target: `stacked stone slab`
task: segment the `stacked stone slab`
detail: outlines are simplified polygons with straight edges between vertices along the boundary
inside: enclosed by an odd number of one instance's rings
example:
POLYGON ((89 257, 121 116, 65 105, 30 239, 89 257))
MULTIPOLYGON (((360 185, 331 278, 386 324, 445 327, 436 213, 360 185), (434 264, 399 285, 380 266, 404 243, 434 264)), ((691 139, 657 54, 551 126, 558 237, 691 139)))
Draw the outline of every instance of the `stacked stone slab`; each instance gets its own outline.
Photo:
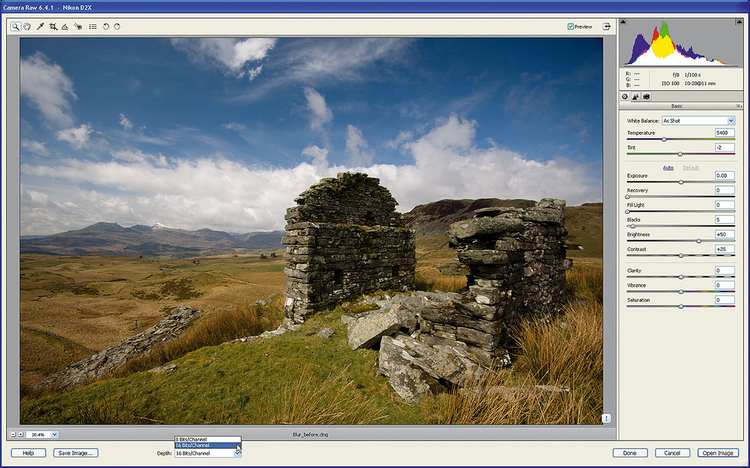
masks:
POLYGON ((303 322, 306 315, 363 292, 379 289, 408 290, 414 287, 415 249, 414 231, 406 228, 402 215, 395 210, 397 202, 386 188, 381 186, 378 179, 359 173, 341 173, 335 178, 326 178, 315 184, 295 199, 297 206, 288 209, 286 215, 286 237, 281 241, 288 246, 284 257, 287 262, 285 316, 295 322, 303 322))
POLYGON ((465 343, 483 365, 490 361, 508 362, 506 349, 513 344, 509 329, 522 317, 544 319, 556 314, 564 299, 565 279, 565 238, 567 231, 564 225, 564 200, 545 198, 532 208, 487 208, 478 210, 475 218, 454 223, 450 226, 449 239, 457 249, 459 267, 443 268, 444 272, 449 270, 466 274, 468 290, 459 301, 454 301, 455 310, 436 308, 423 310, 420 314, 421 339, 431 342, 459 341, 465 343))

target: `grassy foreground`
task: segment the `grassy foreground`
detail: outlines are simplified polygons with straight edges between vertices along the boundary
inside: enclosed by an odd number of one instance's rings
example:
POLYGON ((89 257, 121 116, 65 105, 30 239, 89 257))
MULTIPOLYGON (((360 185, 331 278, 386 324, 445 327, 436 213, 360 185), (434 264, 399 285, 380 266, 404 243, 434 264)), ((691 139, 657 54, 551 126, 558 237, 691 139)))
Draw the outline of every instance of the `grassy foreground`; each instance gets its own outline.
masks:
MULTIPOLYGON (((601 263, 591 263, 568 273, 569 294, 573 300, 561 315, 551 322, 526 324, 519 331, 519 350, 513 368, 490 374, 477 383, 478 391, 461 393, 450 391, 425 399, 418 405, 407 405, 392 391, 386 378, 377 375, 377 350, 351 350, 346 343, 346 327, 339 322, 341 314, 357 312, 349 302, 320 313, 308 320, 300 331, 269 339, 201 347, 171 361, 177 367, 170 372, 152 373, 139 370, 168 360, 169 354, 135 365, 127 376, 100 381, 64 394, 25 402, 21 406, 22 424, 598 424, 602 405, 602 330, 601 263), (506 392, 492 392, 497 386, 527 385, 531 390, 515 392, 510 398, 506 392), (535 385, 567 386, 570 392, 547 392, 533 390, 535 385), (331 339, 318 337, 317 332, 326 326, 336 331, 331 339)), ((243 309, 258 320, 271 320, 279 304, 270 303, 265 310, 243 309)), ((184 339, 203 334, 186 332, 184 339)))
POLYGON ((119 342, 158 323, 178 305, 182 304, 204 310, 220 310, 230 307, 239 308, 283 291, 285 280, 281 255, 271 258, 261 259, 258 254, 217 256, 194 259, 162 259, 92 255, 78 256, 59 256, 22 254, 20 267, 21 371, 22 390, 26 391, 67 366, 119 342))

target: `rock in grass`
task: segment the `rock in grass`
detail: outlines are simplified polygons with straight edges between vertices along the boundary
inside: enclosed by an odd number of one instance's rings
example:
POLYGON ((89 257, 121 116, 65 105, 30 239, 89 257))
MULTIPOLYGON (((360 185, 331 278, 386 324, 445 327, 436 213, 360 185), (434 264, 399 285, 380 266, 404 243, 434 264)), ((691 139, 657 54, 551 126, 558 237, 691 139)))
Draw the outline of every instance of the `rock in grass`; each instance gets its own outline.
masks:
POLYGON ((157 373, 171 371, 175 369, 177 365, 173 364, 169 364, 167 365, 153 368, 149 370, 148 371, 148 372, 157 373))
POLYGON ((267 339, 276 337, 285 333, 289 330, 282 324, 277 329, 270 331, 266 331, 260 334, 259 336, 267 339))
POLYGON ((317 332, 317 337, 325 338, 326 339, 331 338, 331 336, 335 333, 333 329, 329 328, 323 328, 318 334, 317 332))

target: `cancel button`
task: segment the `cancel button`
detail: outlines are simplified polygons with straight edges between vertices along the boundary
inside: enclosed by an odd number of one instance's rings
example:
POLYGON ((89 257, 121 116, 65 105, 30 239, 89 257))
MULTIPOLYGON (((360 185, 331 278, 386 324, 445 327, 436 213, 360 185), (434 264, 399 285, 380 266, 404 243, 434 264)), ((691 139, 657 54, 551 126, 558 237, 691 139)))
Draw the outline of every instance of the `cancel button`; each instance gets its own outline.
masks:
POLYGON ((667 449, 656 449, 655 454, 656 457, 669 458, 690 458, 690 448, 677 448, 671 449, 667 449))

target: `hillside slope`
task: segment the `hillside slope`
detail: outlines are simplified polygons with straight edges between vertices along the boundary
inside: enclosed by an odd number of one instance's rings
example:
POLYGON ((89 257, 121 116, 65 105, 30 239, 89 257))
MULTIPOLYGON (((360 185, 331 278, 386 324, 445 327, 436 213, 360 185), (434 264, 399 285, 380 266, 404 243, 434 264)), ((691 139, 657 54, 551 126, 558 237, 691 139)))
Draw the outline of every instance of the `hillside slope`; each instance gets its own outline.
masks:
POLYGON ((472 218, 477 209, 494 206, 528 208, 536 203, 531 200, 518 199, 504 200, 493 198, 484 198, 476 200, 466 199, 457 200, 447 199, 416 206, 410 211, 404 214, 406 221, 407 227, 415 230, 417 237, 432 237, 446 233, 451 223, 462 220, 472 218))

